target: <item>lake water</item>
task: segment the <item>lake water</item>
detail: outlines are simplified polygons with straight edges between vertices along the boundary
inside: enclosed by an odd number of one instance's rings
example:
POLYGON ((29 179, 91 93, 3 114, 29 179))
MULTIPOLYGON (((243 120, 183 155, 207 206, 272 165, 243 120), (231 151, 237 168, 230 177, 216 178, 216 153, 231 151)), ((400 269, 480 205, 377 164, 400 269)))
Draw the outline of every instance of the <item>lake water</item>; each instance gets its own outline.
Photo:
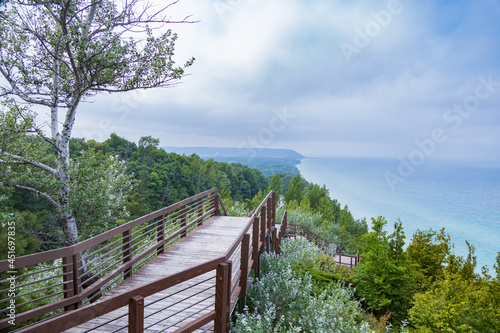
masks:
POLYGON ((356 219, 367 217, 368 223, 371 217, 385 216, 390 227, 398 217, 402 221, 408 243, 417 229, 424 230, 429 229, 440 230, 443 226, 455 245, 456 255, 467 256, 466 239, 475 247, 479 267, 486 265, 492 269, 497 253, 500 249, 500 163, 431 162, 427 161, 423 165, 414 167, 397 160, 381 159, 305 158, 298 167, 302 175, 307 181, 326 186, 330 192, 330 196, 338 200, 342 205, 347 204, 356 219))

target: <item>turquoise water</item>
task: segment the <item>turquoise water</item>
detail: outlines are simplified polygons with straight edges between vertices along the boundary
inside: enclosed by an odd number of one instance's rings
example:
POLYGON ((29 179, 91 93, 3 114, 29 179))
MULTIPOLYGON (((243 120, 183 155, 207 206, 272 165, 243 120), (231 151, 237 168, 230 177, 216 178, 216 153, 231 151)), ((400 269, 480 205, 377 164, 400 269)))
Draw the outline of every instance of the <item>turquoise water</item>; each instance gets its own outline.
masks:
POLYGON ((347 204, 356 219, 382 216, 386 217, 390 225, 398 218, 402 220, 408 243, 416 229, 424 230, 431 228, 438 230, 444 226, 455 246, 455 253, 463 256, 467 254, 466 239, 475 247, 479 267, 486 265, 492 268, 498 251, 500 251, 500 164, 496 163, 428 162, 411 170, 403 169, 398 170, 401 164, 399 160, 379 159, 357 159, 337 158, 319 159, 305 158, 298 167, 301 174, 307 181, 328 186, 331 197, 336 199, 343 205, 347 204))

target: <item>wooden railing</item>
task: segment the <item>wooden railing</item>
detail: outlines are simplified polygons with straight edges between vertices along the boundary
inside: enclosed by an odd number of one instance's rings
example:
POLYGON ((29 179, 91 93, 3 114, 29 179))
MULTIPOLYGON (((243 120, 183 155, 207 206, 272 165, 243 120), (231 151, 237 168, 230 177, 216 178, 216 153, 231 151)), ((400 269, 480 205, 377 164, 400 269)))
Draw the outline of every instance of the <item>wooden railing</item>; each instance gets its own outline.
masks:
MULTIPOLYGON (((15 323, 32 321, 36 318, 45 317, 76 309, 91 303, 119 282, 131 276, 135 271, 157 255, 163 253, 165 249, 219 211, 219 200, 212 189, 140 218, 127 223, 72 246, 15 258, 15 274, 16 296, 3 298, 0 304, 15 304, 15 323), (32 291, 26 293, 19 292, 27 287, 32 291)), ((0 279, 2 283, 0 294, 5 295, 6 291, 5 287, 10 283, 8 272, 13 271, 8 260, 0 261, 0 279)), ((0 320, 0 330, 9 327, 9 307, 4 307, 0 312, 5 319, 0 320)))
POLYGON ((287 232, 288 223, 287 220, 287 215, 288 215, 287 211, 285 211, 281 222, 279 231, 273 233, 273 237, 274 241, 273 242, 275 245, 275 250, 276 254, 280 254, 280 250, 282 239, 286 236, 287 232))
MULTIPOLYGON (((215 332, 229 332, 230 315, 238 299, 245 299, 247 288, 247 279, 250 269, 254 269, 255 275, 259 276, 259 256, 264 251, 269 251, 274 244, 280 244, 275 227, 275 217, 276 196, 274 192, 270 192, 250 218, 248 224, 224 256, 131 290, 92 304, 97 298, 109 288, 132 275, 134 271, 150 259, 164 251, 166 247, 182 237, 186 236, 188 232, 212 216, 226 210, 212 189, 139 219, 135 220, 71 247, 22 257, 16 259, 16 268, 27 267, 30 272, 18 277, 19 281, 24 277, 48 272, 53 268, 37 270, 36 265, 54 260, 62 260, 62 264, 55 267, 63 273, 53 275, 52 280, 57 280, 60 290, 48 296, 53 297, 61 295, 60 299, 29 311, 16 313, 16 323, 24 322, 39 316, 50 313, 55 316, 37 323, 21 328, 19 332, 60 332, 88 321, 92 319, 128 305, 129 332, 144 332, 144 311, 148 306, 144 299, 149 296, 204 274, 212 272, 215 278, 214 285, 215 293, 210 311, 191 316, 189 322, 183 324, 176 332, 191 332, 213 321, 215 332), (85 288, 85 284, 91 278, 84 278, 84 274, 99 277, 93 284, 85 288)), ((0 261, 0 272, 5 272, 9 270, 7 261, 0 261)), ((0 321, 0 329, 7 329, 9 317, 0 321)), ((37 282, 46 283, 49 279, 41 279, 37 282)), ((47 299, 42 297, 30 303, 47 299)), ((278 235, 284 235, 284 228, 278 235)), ((286 226, 286 212, 284 219, 286 226)))
POLYGON ((334 244, 330 243, 318 235, 311 231, 308 226, 299 225, 293 224, 287 224, 286 234, 289 236, 301 236, 312 242, 317 245, 320 249, 329 254, 333 255, 337 263, 341 264, 351 269, 359 264, 360 258, 359 254, 355 255, 350 255, 344 254, 340 251, 338 251, 338 247, 334 244))

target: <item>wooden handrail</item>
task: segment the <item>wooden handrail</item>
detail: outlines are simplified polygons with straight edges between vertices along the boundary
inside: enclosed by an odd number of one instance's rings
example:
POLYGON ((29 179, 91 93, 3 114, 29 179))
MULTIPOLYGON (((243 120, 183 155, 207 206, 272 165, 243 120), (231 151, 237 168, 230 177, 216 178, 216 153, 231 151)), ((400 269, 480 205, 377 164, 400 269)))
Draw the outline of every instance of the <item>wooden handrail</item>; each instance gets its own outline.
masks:
MULTIPOLYGON (((319 247, 325 251, 325 252, 330 253, 330 243, 310 230, 308 226, 292 224, 287 224, 292 230, 287 234, 297 234, 297 229, 301 228, 305 235, 306 239, 314 243, 319 247)), ((338 255, 336 262, 343 265, 347 266, 351 268, 356 266, 359 264, 360 258, 359 254, 355 255, 349 255, 339 252, 335 253, 332 255, 338 255), (342 257, 346 258, 346 257, 350 258, 350 262, 346 263, 342 262, 342 257)))
MULTIPOLYGON (((223 277, 221 282, 217 279, 217 291, 214 301, 214 310, 187 323, 175 332, 190 332, 213 321, 215 326, 215 332, 228 332, 230 312, 239 296, 246 295, 247 286, 246 280, 253 263, 258 262, 258 255, 265 250, 265 242, 259 242, 258 238, 262 227, 266 238, 271 234, 271 229, 258 217, 259 213, 265 214, 274 227, 275 220, 275 202, 271 191, 262 202, 258 211, 251 218, 240 234, 223 256, 175 274, 170 275, 147 284, 113 296, 102 301, 69 311, 57 316, 21 329, 20 332, 38 332, 42 331, 59 332, 84 323, 92 319, 125 306, 130 306, 129 318, 132 331, 141 332, 143 323, 140 318, 143 312, 144 298, 206 273, 217 270, 223 277), (229 260, 235 252, 238 247, 242 247, 239 265, 233 265, 229 260), (234 267, 238 267, 236 272, 230 272, 234 267), (231 276, 236 280, 231 282, 231 276)), ((147 249, 141 253, 157 253, 159 247, 169 242, 196 225, 210 214, 216 214, 214 205, 205 215, 199 215, 199 203, 197 204, 196 218, 172 234, 158 239, 147 249)), ((86 290, 81 294, 65 299, 58 304, 52 304, 51 311, 58 308, 81 302, 84 296, 96 290, 86 290)), ((133 266, 141 258, 133 258, 122 263, 114 272, 123 272, 133 266)), ((176 207, 169 211, 165 209, 155 212, 164 216, 169 212, 179 208, 187 204, 182 202, 172 205, 176 207)), ((115 228, 116 233, 108 233, 113 237, 131 229, 115 228)), ((282 223, 283 232, 279 232, 273 240, 278 243, 285 234, 282 223)), ((198 202, 201 194, 194 197, 193 201, 198 202)), ((154 218, 161 215, 149 214, 148 216, 154 218)), ((104 285, 101 279, 96 285, 104 285)), ((203 193, 213 194, 213 190, 203 193)), ((286 211, 284 219, 286 227, 286 211)), ((43 314, 38 311, 37 315, 43 314)))
MULTIPOLYGON (((215 190, 211 189, 129 222, 77 244, 63 248, 15 258, 15 270, 25 267, 56 260, 63 259, 63 273, 64 299, 54 301, 49 304, 40 306, 28 311, 16 313, 16 324, 51 312, 58 309, 72 310, 79 307, 86 298, 96 293, 100 293, 102 287, 121 276, 125 278, 131 276, 133 267, 140 264, 152 254, 157 255, 163 246, 200 224, 215 213, 214 205, 215 197, 215 190), (89 260, 79 258, 85 251, 116 238, 117 236, 119 241, 113 240, 113 246, 98 256, 104 260, 99 266, 99 270, 105 274, 92 280, 93 284, 89 283, 90 274, 82 281, 83 273, 88 272, 93 275, 92 268, 84 267, 89 260), (171 224, 178 225, 176 220, 181 220, 181 226, 171 230, 167 233, 158 238, 158 218, 164 227, 167 219, 171 224), (154 231, 153 242, 146 236, 149 231, 142 226, 147 226, 154 231), (193 205, 190 212, 189 223, 184 218, 188 213, 188 205, 193 205), (181 207, 185 207, 182 215, 176 213, 181 207), (144 228, 139 234, 134 234, 136 228, 144 228), (212 201, 212 205, 204 205, 208 200, 212 201), (109 253, 117 253, 108 260, 109 253), (138 241, 143 244, 134 249, 138 241), (86 288, 82 291, 82 285, 86 288)), ((11 270, 9 260, 2 260, 0 264, 0 274, 11 270)), ((8 317, 0 321, 0 330, 10 326, 8 317)), ((44 298, 39 298, 29 302, 35 304, 44 298)), ((94 253, 99 253, 99 247, 94 253)), ((50 297, 58 294, 52 293, 50 297)), ((39 274, 36 272, 29 275, 39 274)), ((13 300, 20 296, 16 295, 13 300)))
MULTIPOLYGON (((74 245, 61 248, 19 257, 17 257, 15 263, 17 269, 24 267, 33 265, 66 257, 69 255, 74 255, 106 241, 122 233, 135 227, 150 221, 160 216, 170 212, 180 207, 181 206, 194 201, 210 194, 214 194, 215 190, 211 189, 172 205, 134 220, 117 227, 74 245)), ((2 260, 0 263, 0 273, 4 272, 9 270, 9 260, 2 260)))
POLYGON ((147 297, 188 280, 216 269, 218 265, 225 262, 224 256, 216 259, 165 277, 147 284, 119 294, 103 301, 74 310, 34 325, 24 328, 19 332, 27 333, 44 331, 49 332, 60 332, 84 323, 90 320, 108 313, 128 305, 132 298, 139 295, 143 297, 147 297))
POLYGON ((220 205, 220 208, 222 208, 222 211, 220 211, 221 215, 224 216, 228 216, 228 214, 225 206, 220 196, 221 195, 217 195, 218 199, 217 201, 220 205))

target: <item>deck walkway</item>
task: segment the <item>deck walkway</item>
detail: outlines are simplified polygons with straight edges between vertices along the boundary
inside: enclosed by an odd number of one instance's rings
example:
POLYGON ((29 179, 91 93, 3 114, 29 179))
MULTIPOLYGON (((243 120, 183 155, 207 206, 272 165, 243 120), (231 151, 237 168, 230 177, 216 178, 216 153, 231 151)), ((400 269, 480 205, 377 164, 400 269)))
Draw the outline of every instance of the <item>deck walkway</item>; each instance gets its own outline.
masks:
MULTIPOLYGON (((249 217, 229 217, 219 195, 211 189, 106 231, 72 246, 15 258, 15 268, 26 270, 16 277, 18 292, 9 298, 1 301, 5 304, 15 303, 15 323, 20 333, 37 333, 128 332, 132 333, 153 332, 207 332, 228 333, 230 328, 230 317, 238 299, 244 300, 249 286, 247 279, 251 271, 260 277, 260 254, 264 252, 280 253, 280 242, 287 236, 302 236, 313 242, 326 252, 330 252, 331 244, 309 230, 307 226, 288 224, 286 211, 280 221, 276 221, 276 193, 271 191, 249 217), (23 288, 35 283, 43 286, 35 290, 23 288), (27 301, 25 295, 33 299, 27 301)), ((359 256, 337 255, 336 261, 351 267, 359 263, 359 256)), ((0 263, 0 282, 10 282, 1 278, 11 273, 13 263, 3 259, 0 263)), ((0 331, 12 327, 6 306, 0 312, 0 331)))
MULTIPOLYGON (((98 300, 100 302, 122 293, 170 275, 223 256, 229 249, 235 240, 251 222, 251 218, 220 216, 215 216, 167 249, 164 253, 155 258, 98 300)), ((185 320, 208 313, 213 309, 215 290, 215 272, 205 274, 145 298, 145 306, 144 313, 145 321, 144 332, 172 332, 181 327, 185 320)), ((65 332, 128 332, 128 306, 119 309, 68 330, 65 332)), ((214 326, 213 321, 195 332, 212 332, 214 326)), ((239 267, 233 267, 233 272, 237 271, 239 267)), ((240 261, 234 259, 234 264, 240 261)), ((232 256, 239 256, 238 252, 232 256)))

